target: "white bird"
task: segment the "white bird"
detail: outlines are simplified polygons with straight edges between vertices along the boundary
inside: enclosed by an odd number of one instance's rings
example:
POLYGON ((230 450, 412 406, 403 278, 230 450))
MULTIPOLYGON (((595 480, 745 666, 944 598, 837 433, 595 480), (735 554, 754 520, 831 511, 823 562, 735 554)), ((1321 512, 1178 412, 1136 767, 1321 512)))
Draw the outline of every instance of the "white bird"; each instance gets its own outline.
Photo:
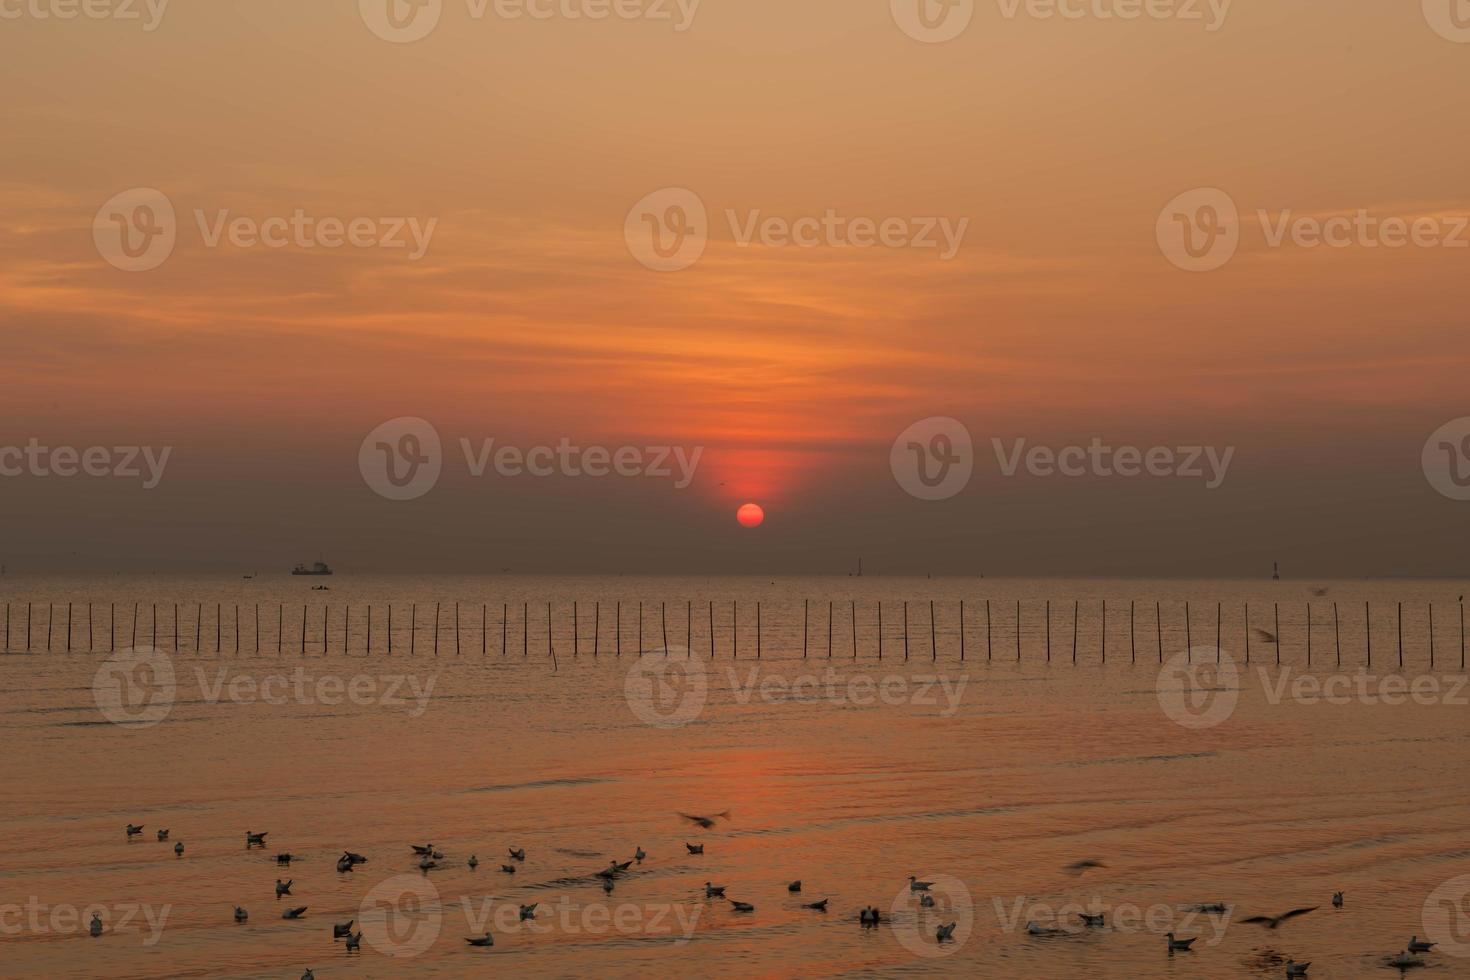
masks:
POLYGON ((103 931, 103 924, 98 913, 94 913, 90 925, 90 936, 97 937, 101 935, 103 931))
POLYGON ((922 882, 917 880, 914 875, 909 876, 910 888, 911 891, 928 891, 933 882, 922 882))

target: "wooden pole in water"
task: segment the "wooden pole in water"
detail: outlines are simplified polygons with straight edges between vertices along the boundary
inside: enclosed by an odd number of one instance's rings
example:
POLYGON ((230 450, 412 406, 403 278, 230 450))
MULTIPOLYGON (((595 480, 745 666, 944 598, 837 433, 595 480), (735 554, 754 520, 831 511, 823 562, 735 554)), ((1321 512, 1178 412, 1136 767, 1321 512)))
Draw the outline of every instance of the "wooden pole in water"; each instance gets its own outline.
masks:
MULTIPOLYGON (((130 647, 136 648, 136 636, 138 613, 138 603, 135 602, 132 620, 132 629, 130 643, 130 647)), ((50 623, 48 617, 48 651, 49 645, 50 623)))
POLYGON ((930 599, 931 629, 931 662, 937 662, 937 644, 934 601, 930 599))
POLYGON ((1105 597, 1102 601, 1101 624, 1101 662, 1106 665, 1107 616, 1107 608, 1105 597))
POLYGON ((1244 623, 1245 645, 1245 662, 1249 666, 1251 651, 1250 645, 1251 639, 1251 632, 1249 622, 1249 605, 1248 601, 1244 605, 1244 623))
POLYGON ((616 619, 615 631, 616 653, 616 657, 620 659, 621 651, 621 602, 617 600, 615 613, 616 619))
MULTIPOLYGON (((48 601, 48 616, 46 630, 46 646, 47 652, 51 652, 51 644, 52 628, 54 621, 54 604, 48 601)), ((134 627, 136 630, 136 621, 134 627)))
POLYGON ((1365 636, 1367 663, 1367 667, 1371 668, 1372 664, 1371 629, 1371 610, 1370 601, 1365 601, 1365 636))
POLYGON ((738 600, 732 600, 732 659, 738 659, 738 600))
POLYGON ((908 611, 908 601, 905 600, 903 606, 903 622, 904 644, 904 660, 908 663, 909 657, 908 611))
POLYGON ((883 639, 882 616, 882 602, 880 598, 878 602, 877 633, 878 639, 878 659, 880 662, 883 658, 883 639))
POLYGON ((987 662, 992 662, 992 625, 990 600, 986 599, 986 623, 987 653, 987 662))
MULTIPOLYGON (((238 658, 240 643, 240 635, 239 608, 237 603, 234 607, 235 654, 238 658)), ((154 626, 156 633, 156 605, 154 608, 154 617, 155 621, 154 626)))
POLYGON ((1051 640, 1050 617, 1050 602, 1048 598, 1045 602, 1045 626, 1046 660, 1047 664, 1051 662, 1051 640))
POLYGON ((1190 603, 1186 601, 1185 615, 1186 637, 1187 663, 1192 663, 1192 633, 1190 607, 1190 603))
MULTIPOLYGON (((644 634, 643 603, 640 601, 638 605, 638 654, 641 658, 644 653, 644 648, 643 644, 644 634)), ((711 608, 711 625, 713 621, 712 618, 712 605, 711 608)))
POLYGON ((829 613, 828 646, 828 659, 831 660, 833 656, 833 602, 829 599, 829 613))
POLYGON ((1281 634, 1279 624, 1279 602, 1274 604, 1274 612, 1275 638, 1276 662, 1279 667, 1281 660, 1281 634))
POLYGON ((960 648, 960 660, 962 663, 966 659, 965 654, 965 630, 964 607, 964 600, 960 599, 959 622, 960 648))
POLYGON ((1217 664, 1221 663, 1222 655, 1221 649, 1222 635, 1222 602, 1217 601, 1217 640, 1216 644, 1217 658, 1217 664))
POLYGON ((573 623, 574 627, 573 631, 574 655, 574 660, 579 654, 579 630, 578 603, 574 598, 573 611, 573 623))
MULTIPOLYGON (((856 606, 855 599, 851 601, 851 615, 852 647, 853 659, 857 660, 858 648, 857 626, 856 613, 856 606)), ((962 639, 961 659, 963 659, 963 634, 962 639)))
POLYGON ((435 609, 433 639, 433 656, 438 657, 439 642, 441 603, 436 601, 435 609))
POLYGON ((1429 650, 1430 663, 1431 671, 1435 666, 1434 621, 1433 606, 1432 600, 1428 605, 1429 650))
POLYGON ((368 611, 366 644, 365 655, 371 656, 372 651, 371 645, 372 633, 372 605, 370 602, 368 611))
POLYGON ((488 642, 487 638, 488 630, 488 603, 482 603, 482 658, 487 654, 488 642))
MULTIPOLYGON (((1465 636, 1464 613, 1464 604, 1462 599, 1459 604, 1460 638, 1460 643, 1461 661, 1460 666, 1462 670, 1466 667, 1466 647, 1465 636)), ((8 622, 7 624, 7 639, 8 637, 8 622)))
POLYGON ((308 606, 304 604, 303 609, 301 625, 300 644, 300 655, 304 658, 305 652, 308 611, 308 606))
POLYGON ((1077 661, 1079 621, 1080 609, 1080 600, 1074 600, 1074 629, 1072 649, 1072 663, 1075 665, 1077 661))
POLYGON ((410 650, 411 656, 416 655, 416 603, 411 603, 411 624, 410 635, 411 643, 410 650))
POLYGON ((600 600, 595 601, 594 618, 594 648, 593 653, 594 659, 597 659, 600 651, 600 600))
POLYGON ((457 601, 455 604, 455 654, 458 658, 461 654, 460 615, 459 617, 460 605, 457 601))
MULTIPOLYGON (((258 601, 254 606, 254 652, 258 655, 260 651, 259 609, 260 609, 258 601)), ((177 621, 177 608, 176 606, 175 618, 177 621)))
POLYGON ((1016 642, 1016 651, 1017 663, 1021 662, 1021 602, 1018 598, 1016 606, 1016 628, 1015 632, 1016 642))
POLYGON ((1136 664, 1136 630, 1135 626, 1136 620, 1136 612, 1135 610, 1136 600, 1130 600, 1130 663, 1136 664))
POLYGON ((1307 602, 1307 665, 1310 667, 1312 663, 1312 610, 1311 603, 1307 602))
POLYGON ((1333 605, 1334 623, 1334 629, 1336 656, 1336 665, 1341 667, 1341 653, 1340 622, 1337 602, 1334 601, 1333 605))
MULTIPOLYGON (((93 652, 94 646, 93 617, 93 604, 89 601, 88 606, 88 652, 93 652)), ((6 627, 5 648, 8 652, 9 630, 9 603, 6 605, 6 627)), ((175 651, 177 651, 177 604, 175 604, 175 651)))
POLYGON ((29 601, 27 604, 26 629, 26 651, 31 652, 32 620, 32 605, 29 601))
POLYGON ((1397 619, 1398 657, 1398 665, 1401 670, 1403 666, 1403 657, 1402 602, 1398 602, 1397 619))
POLYGON ((1158 663, 1163 664, 1162 649, 1161 605, 1157 599, 1156 601, 1156 633, 1158 657, 1158 663))
MULTIPOLYGON (((67 625, 66 652, 71 653, 72 633, 72 611, 73 605, 70 601, 68 604, 67 625)), ((154 628, 156 634, 156 620, 154 628)))
POLYGON ((803 659, 807 659, 808 654, 809 638, 808 622, 809 620, 809 599, 804 599, 803 632, 803 659))
POLYGON ((713 601, 710 600, 708 606, 709 632, 710 658, 712 661, 715 657, 715 632, 713 612, 713 601))
POLYGON ((661 601, 661 625, 663 641, 663 647, 666 658, 668 655, 667 631, 666 622, 666 602, 661 601))
POLYGON ((195 646, 194 650, 197 655, 202 653, 202 641, 201 637, 202 625, 202 603, 196 603, 196 629, 195 646))
POLYGON ((528 602, 523 602, 523 659, 528 659, 528 641, 529 631, 528 608, 528 602))
POLYGON ((393 606, 391 600, 388 605, 387 614, 387 652, 391 658, 393 646, 393 635, 392 622, 393 606))

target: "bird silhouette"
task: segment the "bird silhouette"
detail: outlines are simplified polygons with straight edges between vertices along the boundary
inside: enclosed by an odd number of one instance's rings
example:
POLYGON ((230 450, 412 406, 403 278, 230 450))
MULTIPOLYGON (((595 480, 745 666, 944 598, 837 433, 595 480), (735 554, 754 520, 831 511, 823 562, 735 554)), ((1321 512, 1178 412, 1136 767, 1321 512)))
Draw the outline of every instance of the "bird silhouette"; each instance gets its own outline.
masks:
POLYGON ((730 820, 730 810, 709 817, 678 812, 680 817, 704 829, 710 829, 714 827, 717 820, 723 819, 730 820))
POLYGON ((1300 908, 1291 910, 1278 916, 1257 915, 1240 920, 1243 924, 1258 924, 1272 930, 1276 929, 1283 923, 1291 919, 1308 913, 1319 908, 1315 907, 1300 908))

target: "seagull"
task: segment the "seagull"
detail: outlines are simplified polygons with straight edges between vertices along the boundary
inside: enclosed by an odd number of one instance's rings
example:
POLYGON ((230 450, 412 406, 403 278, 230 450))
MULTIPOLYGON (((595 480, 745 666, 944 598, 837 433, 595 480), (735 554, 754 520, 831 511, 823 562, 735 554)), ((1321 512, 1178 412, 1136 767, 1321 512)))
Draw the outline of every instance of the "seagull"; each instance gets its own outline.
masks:
POLYGON ((816 902, 803 904, 801 908, 825 912, 827 909, 829 899, 824 899, 816 902))
POLYGON ((936 930, 936 940, 939 942, 944 942, 952 940, 953 934, 957 926, 957 922, 946 925, 940 924, 936 930))
POLYGON ((181 857, 184 852, 184 844, 181 842, 176 842, 174 848, 175 856, 181 857))
POLYGON ((490 932, 486 932, 482 937, 467 937, 465 941, 468 945, 478 947, 489 947, 494 945, 493 937, 490 932))
POLYGON ((540 903, 533 903, 529 905, 519 905, 520 921, 531 920, 535 919, 535 910, 540 903))
POLYGON ((1284 922, 1290 919, 1315 910, 1319 907, 1310 907, 1294 909, 1275 917, 1262 915, 1254 916, 1240 920, 1243 924, 1260 924, 1271 930, 1275 930, 1284 922))
POLYGON ((352 872, 354 867, 352 862, 345 856, 336 861, 336 872, 341 873, 352 872))
POLYGON ((1344 892, 1338 891, 1333 893, 1332 904, 1334 908, 1342 908, 1344 904, 1344 892))
POLYGON ((129 838, 142 834, 143 825, 138 825, 126 824, 126 833, 129 838))
POLYGON ((479 863, 475 854, 471 854, 467 863, 470 869, 473 870, 477 868, 479 863))
POLYGON ((1103 868, 1107 867, 1103 862, 1093 859, 1083 859, 1068 865, 1065 870, 1075 875, 1080 875, 1091 869, 1103 868))
POLYGON ((94 913, 91 921, 89 930, 92 937, 97 937, 101 935, 103 931, 103 924, 98 913, 94 913))
POLYGON ((254 833, 247 831, 247 848, 251 846, 259 846, 263 847, 265 843, 265 838, 269 832, 254 833))
POLYGON ((510 857, 518 861, 525 861, 526 857, 524 849, 520 848, 509 848, 508 851, 510 857))
POLYGON ((607 878, 603 880, 602 888, 605 894, 611 894, 614 889, 614 885, 611 878, 607 878))
POLYGON ((614 861, 606 868, 595 873, 597 877, 605 879, 610 879, 614 877, 618 874, 618 863, 614 861))
POLYGON ((437 860, 441 860, 444 858, 444 854, 438 850, 434 850, 430 855, 433 859, 437 860))
POLYGON ((1329 591, 1327 588, 1313 588, 1311 591, 1314 596, 1321 597, 1326 596, 1329 591))
POLYGON ((368 863, 368 859, 364 856, 355 852, 345 851, 343 856, 354 865, 368 863))
POLYGON ((169 835, 169 829, 162 829, 157 831, 157 840, 161 842, 166 841, 169 835))
POLYGON ((1430 952, 1436 944, 1435 942, 1419 941, 1416 935, 1411 937, 1407 948, 1409 952, 1416 953, 1430 952))
POLYGON ((704 853, 704 845, 702 844, 696 845, 685 842, 685 845, 691 855, 704 853))
POLYGON ((635 852, 635 860, 640 864, 646 856, 646 854, 640 845, 635 852))
POLYGON ((1293 960, 1288 960, 1286 964, 1286 976, 1289 978, 1298 978, 1306 976, 1310 963, 1297 963, 1293 960))
POLYGON ((234 909, 234 922, 241 923, 248 921, 248 913, 243 907, 237 906, 234 909))
POLYGON ((933 882, 922 882, 917 880, 914 875, 909 876, 910 890, 915 892, 920 891, 928 891, 933 882))
POLYGON ((755 905, 748 903, 739 901, 731 900, 733 911, 743 913, 755 911, 755 905))
POLYGON ((503 873, 512 874, 516 873, 516 869, 514 865, 501 864, 500 869, 503 873))
POLYGON ((1088 927, 1103 927, 1105 924, 1105 914, 1101 913, 1097 914, 1079 913, 1079 917, 1083 924, 1088 927))
POLYGON ((436 869, 440 866, 436 861, 426 855, 420 860, 419 865, 420 870, 425 872, 436 869))
POLYGON ((433 844, 421 845, 410 845, 413 851, 420 856, 431 855, 434 849, 433 844))
POLYGON ((277 900, 284 895, 289 895, 291 886, 294 879, 289 879, 283 883, 280 879, 277 879, 275 886, 277 900))
POLYGON ((1406 950, 1389 959, 1389 965, 1404 969, 1415 967, 1423 966, 1423 961, 1406 950))
POLYGON ((927 893, 922 893, 920 900, 920 906, 924 908, 934 907, 935 901, 932 895, 927 893))
POLYGON ((1227 906, 1222 903, 1212 903, 1208 904, 1195 905, 1194 910, 1200 913, 1209 913, 1222 914, 1227 911, 1227 906))
POLYGON ((714 886, 709 882, 705 882, 705 889, 706 897, 723 897, 727 886, 714 886))
POLYGON ((1197 937, 1188 939, 1176 939, 1175 934, 1171 932, 1166 934, 1169 951, 1189 951, 1193 943, 1197 941, 1197 937))
POLYGON ((333 936, 333 940, 346 937, 352 935, 352 927, 355 920, 349 920, 345 923, 341 924, 334 924, 332 928, 333 936))
POLYGON ((314 972, 310 969, 308 969, 302 974, 301 980, 315 980, 314 972))
POLYGON ((730 820, 730 811, 726 811, 709 817, 687 814, 680 811, 678 815, 682 818, 698 826, 703 829, 710 829, 714 827, 717 820, 721 819, 730 820))
POLYGON ((1033 921, 1028 921, 1026 928, 1027 933, 1032 936, 1045 937, 1056 935, 1060 930, 1043 927, 1033 921))
POLYGON ((1253 631, 1260 639, 1268 643, 1273 644, 1277 643, 1277 637, 1272 633, 1260 628, 1254 628, 1253 631))
POLYGON ((877 926, 881 921, 881 914, 878 908, 869 906, 860 911, 860 923, 866 926, 877 926))
POLYGON ((355 951, 360 952, 360 947, 362 936, 362 931, 346 937, 345 950, 350 953, 355 951))
POLYGON ((306 906, 289 908, 283 912, 282 918, 289 920, 299 919, 307 910, 306 906))
POLYGON ((288 866, 294 858, 288 851, 287 853, 281 853, 276 855, 275 859, 278 864, 288 866))
POLYGON ((628 870, 634 862, 630 860, 625 862, 612 862, 612 867, 618 872, 624 872, 628 870))
POLYGON ((801 891, 801 880, 792 881, 788 886, 788 892, 797 893, 801 891))

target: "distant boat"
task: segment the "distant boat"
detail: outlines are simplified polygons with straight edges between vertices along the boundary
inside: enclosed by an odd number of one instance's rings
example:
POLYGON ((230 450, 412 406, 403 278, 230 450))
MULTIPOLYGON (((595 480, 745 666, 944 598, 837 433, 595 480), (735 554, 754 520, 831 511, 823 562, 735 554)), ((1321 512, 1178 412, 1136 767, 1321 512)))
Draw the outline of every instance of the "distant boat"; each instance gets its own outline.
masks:
POLYGON ((303 563, 297 564, 290 574, 298 576, 324 576, 333 574, 332 570, 325 562, 317 561, 312 564, 309 568, 303 563))

